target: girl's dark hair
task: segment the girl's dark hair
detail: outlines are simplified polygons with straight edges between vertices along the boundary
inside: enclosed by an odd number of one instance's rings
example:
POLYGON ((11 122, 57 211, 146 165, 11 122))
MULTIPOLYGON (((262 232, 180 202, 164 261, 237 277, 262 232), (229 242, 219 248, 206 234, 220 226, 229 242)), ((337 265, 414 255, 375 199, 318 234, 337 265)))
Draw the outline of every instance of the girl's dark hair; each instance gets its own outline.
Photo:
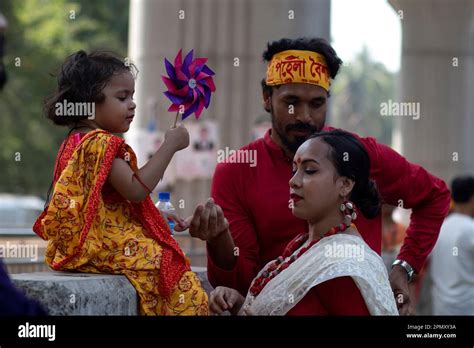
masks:
POLYGON ((353 202, 366 218, 374 218, 379 214, 381 207, 381 198, 375 182, 369 178, 370 172, 370 159, 366 150, 362 144, 356 137, 349 133, 341 130, 332 130, 334 131, 316 133, 310 136, 309 139, 321 138, 330 148, 329 158, 335 167, 338 175, 347 177, 355 181, 355 183, 350 195, 349 200, 353 202))
MULTIPOLYGON (((267 48, 263 53, 263 60, 266 62, 270 62, 274 55, 287 50, 303 50, 312 51, 321 54, 325 57, 331 79, 334 79, 339 71, 342 61, 337 55, 335 51, 329 43, 324 38, 315 38, 304 37, 293 39, 285 38, 275 41, 267 43, 267 48)), ((271 96, 272 91, 272 87, 266 85, 264 78, 261 83, 264 92, 268 91, 271 96)), ((272 86, 277 88, 279 86, 272 86)))
MULTIPOLYGON (((65 126, 71 126, 77 125, 79 121, 87 119, 89 116, 68 116, 56 114, 57 107, 57 103, 63 103, 64 101, 76 103, 95 103, 99 104, 105 100, 105 96, 102 91, 113 75, 128 71, 135 77, 138 71, 133 64, 127 62, 112 52, 104 51, 95 51, 89 54, 81 50, 66 58, 57 77, 57 88, 53 95, 45 100, 44 111, 47 117, 53 121, 56 125, 65 126)), ((49 203, 54 180, 58 166, 53 175, 53 180, 48 190, 44 207, 46 208, 49 203)), ((71 127, 66 137, 67 139, 75 128, 71 127)), ((64 152, 65 145, 58 156, 58 161, 64 152)))
POLYGON ((131 72, 135 77, 137 70, 133 64, 127 62, 112 52, 104 51, 95 51, 89 54, 81 50, 66 58, 57 77, 57 88, 53 95, 46 99, 44 107, 44 111, 47 117, 53 121, 56 125, 66 126, 75 124, 81 120, 87 119, 87 116, 59 116, 56 114, 57 104, 64 101, 76 103, 100 103, 104 101, 105 97, 102 91, 113 75, 126 71, 131 72))

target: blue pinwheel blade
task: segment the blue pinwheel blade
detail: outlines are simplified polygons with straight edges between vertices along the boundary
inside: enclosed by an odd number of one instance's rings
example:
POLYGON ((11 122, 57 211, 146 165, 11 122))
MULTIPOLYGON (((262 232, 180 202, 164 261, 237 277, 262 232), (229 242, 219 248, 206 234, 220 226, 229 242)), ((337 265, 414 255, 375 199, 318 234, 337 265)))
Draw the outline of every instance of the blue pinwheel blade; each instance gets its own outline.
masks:
POLYGON ((203 72, 211 76, 216 74, 208 67, 206 66, 208 65, 204 65, 203 70, 202 68, 202 72, 203 72))
POLYGON ((200 74, 203 69, 205 65, 200 65, 196 67, 194 75, 197 76, 200 74))
POLYGON ((172 64, 165 58, 165 67, 169 77, 172 80, 176 80, 176 75, 175 70, 172 64))
POLYGON ((205 106, 207 109, 210 104, 211 96, 211 91, 209 87, 203 86, 203 87, 205 91, 204 95, 205 101, 205 106))
POLYGON ((183 105, 186 99, 187 98, 183 97, 177 96, 168 91, 166 92, 164 92, 164 93, 173 104, 178 105, 183 105))
POLYGON ((183 120, 196 111, 199 105, 199 99, 197 99, 188 110, 184 113, 182 118, 183 120))
POLYGON ((192 62, 193 58, 193 50, 191 50, 186 56, 183 63, 182 68, 183 73, 189 78, 191 78, 189 70, 189 66, 192 62))

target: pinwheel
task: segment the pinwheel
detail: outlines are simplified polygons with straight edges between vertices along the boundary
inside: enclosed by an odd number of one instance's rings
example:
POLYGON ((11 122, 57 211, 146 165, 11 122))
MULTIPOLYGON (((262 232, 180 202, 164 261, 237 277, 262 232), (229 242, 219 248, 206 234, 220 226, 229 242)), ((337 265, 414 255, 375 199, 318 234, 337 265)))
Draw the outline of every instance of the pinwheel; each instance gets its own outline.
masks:
POLYGON ((174 60, 174 65, 165 58, 164 62, 168 77, 162 76, 163 81, 168 89, 164 94, 172 103, 167 111, 177 111, 174 127, 181 112, 183 121, 194 112, 196 119, 199 119, 204 107, 206 108, 210 105, 211 95, 216 89, 212 76, 216 74, 212 70, 205 65, 207 58, 195 58, 193 61, 193 49, 185 57, 183 62, 182 57, 182 51, 181 48, 174 60))

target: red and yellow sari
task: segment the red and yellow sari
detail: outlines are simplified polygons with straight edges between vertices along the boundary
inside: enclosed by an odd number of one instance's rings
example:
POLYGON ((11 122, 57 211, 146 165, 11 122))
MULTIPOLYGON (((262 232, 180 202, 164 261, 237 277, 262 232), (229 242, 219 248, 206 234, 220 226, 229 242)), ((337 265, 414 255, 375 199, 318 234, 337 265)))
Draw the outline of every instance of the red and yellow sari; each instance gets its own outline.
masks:
POLYGON ((114 157, 120 157, 129 163, 133 171, 138 171, 136 157, 132 149, 119 137, 100 129, 85 134, 76 134, 67 138, 59 150, 55 166, 54 190, 49 205, 36 221, 33 228, 40 237, 49 241, 46 252, 46 263, 55 270, 118 274, 124 274, 136 289, 140 299, 140 313, 146 315, 208 315, 208 298, 197 277, 190 269, 189 261, 171 235, 167 224, 149 196, 140 203, 133 203, 123 198, 106 180, 114 157))

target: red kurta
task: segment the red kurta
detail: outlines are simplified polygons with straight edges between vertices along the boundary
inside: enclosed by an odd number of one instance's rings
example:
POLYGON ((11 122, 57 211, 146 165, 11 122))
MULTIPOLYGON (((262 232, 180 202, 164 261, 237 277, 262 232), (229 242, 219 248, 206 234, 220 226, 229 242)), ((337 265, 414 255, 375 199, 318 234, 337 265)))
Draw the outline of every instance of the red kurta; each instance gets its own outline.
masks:
MULTIPOLYGON (((300 233, 307 232, 308 227, 306 222, 293 216, 289 204, 289 181, 292 175, 292 159, 288 158, 280 147, 270 138, 271 129, 263 137, 245 146, 241 150, 256 150, 257 164, 253 167, 246 163, 220 163, 216 168, 212 182, 211 195, 217 204, 221 206, 230 224, 230 230, 239 253, 236 264, 232 270, 224 270, 215 266, 212 259, 208 256, 208 278, 212 285, 235 288, 245 296, 254 277, 265 264, 281 255, 287 244, 300 233)), ((355 135, 364 145, 370 157, 371 163, 371 178, 375 180, 384 202, 397 206, 402 202, 404 207, 413 209, 410 225, 399 258, 406 260, 419 272, 428 255, 434 246, 443 220, 448 212, 450 200, 450 193, 445 183, 418 165, 410 163, 403 157, 387 146, 377 143, 373 137, 361 138, 355 135)), ((381 253, 381 216, 371 220, 364 218, 360 213, 355 224, 367 244, 377 253, 381 253)), ((324 130, 335 129, 328 127, 324 130)))

